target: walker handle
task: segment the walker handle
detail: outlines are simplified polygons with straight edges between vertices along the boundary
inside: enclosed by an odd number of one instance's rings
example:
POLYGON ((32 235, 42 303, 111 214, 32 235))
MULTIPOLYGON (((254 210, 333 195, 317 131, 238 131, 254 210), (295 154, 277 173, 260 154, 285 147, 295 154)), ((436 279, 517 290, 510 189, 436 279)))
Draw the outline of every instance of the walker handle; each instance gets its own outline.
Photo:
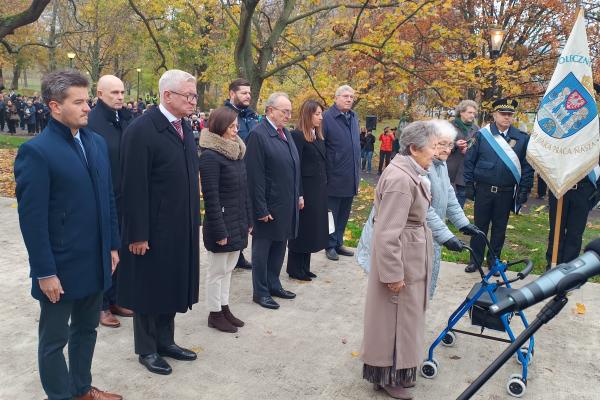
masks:
POLYGON ((522 280, 526 278, 532 271, 534 266, 532 261, 529 259, 523 259, 518 261, 509 263, 507 264, 507 268, 510 266, 522 263, 525 263, 526 265, 524 269, 517 273, 517 279, 515 280, 522 280))

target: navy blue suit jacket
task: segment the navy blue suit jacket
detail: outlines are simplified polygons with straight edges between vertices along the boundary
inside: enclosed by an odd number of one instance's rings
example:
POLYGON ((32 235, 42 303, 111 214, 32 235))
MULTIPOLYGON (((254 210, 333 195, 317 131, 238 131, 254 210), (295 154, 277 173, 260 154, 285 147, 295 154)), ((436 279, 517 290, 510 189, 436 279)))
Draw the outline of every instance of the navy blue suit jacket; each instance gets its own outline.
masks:
POLYGON ((326 155, 327 187, 329 196, 338 197, 353 197, 358 193, 359 181, 360 146, 359 125, 357 115, 353 110, 349 111, 351 117, 348 121, 345 116, 333 104, 323 115, 323 131, 325 139, 326 155))
POLYGON ((77 148, 77 144, 69 128, 52 118, 41 134, 20 146, 14 167, 20 227, 29 256, 32 296, 37 299, 45 298, 39 287, 38 278, 57 275, 65 292, 61 299, 77 299, 108 289, 111 285, 111 261, 110 250, 118 249, 120 244, 115 203, 112 185, 110 166, 106 142, 101 136, 88 129, 79 130, 86 153, 87 163, 77 148))

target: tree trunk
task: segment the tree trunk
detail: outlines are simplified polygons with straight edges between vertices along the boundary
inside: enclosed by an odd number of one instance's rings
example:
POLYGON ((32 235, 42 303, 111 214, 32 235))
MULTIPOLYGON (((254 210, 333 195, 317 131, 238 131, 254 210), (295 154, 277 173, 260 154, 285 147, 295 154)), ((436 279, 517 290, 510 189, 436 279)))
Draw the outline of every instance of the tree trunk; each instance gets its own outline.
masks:
POLYGON ((48 41, 49 46, 48 53, 49 61, 48 66, 49 72, 57 70, 56 55, 56 43, 57 45, 56 37, 57 39, 56 31, 58 12, 58 7, 59 3, 58 0, 54 0, 52 6, 52 10, 50 30, 48 41))
POLYGON ((0 63, 0 91, 1 91, 5 89, 3 73, 3 65, 4 64, 0 63))
POLYGON ((28 84, 28 80, 27 69, 25 68, 23 68, 23 84, 26 89, 29 85, 28 84))
POLYGON ((19 88, 19 80, 21 73, 21 64, 18 60, 13 66, 13 75, 11 85, 11 89, 14 90, 18 90, 19 88))

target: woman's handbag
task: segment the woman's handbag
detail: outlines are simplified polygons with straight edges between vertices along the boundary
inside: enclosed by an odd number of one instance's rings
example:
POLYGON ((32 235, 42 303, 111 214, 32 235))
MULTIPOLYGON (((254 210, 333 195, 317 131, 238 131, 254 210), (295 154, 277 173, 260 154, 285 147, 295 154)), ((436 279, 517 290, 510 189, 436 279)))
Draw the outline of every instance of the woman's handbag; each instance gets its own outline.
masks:
POLYGON ((333 234, 335 231, 335 224, 333 216, 332 211, 328 211, 328 232, 329 234, 333 234))
POLYGON ((363 227, 356 251, 355 258, 358 264, 368 273, 370 270, 370 265, 372 238, 373 232, 374 218, 376 213, 375 206, 373 206, 370 213, 368 218, 363 227))

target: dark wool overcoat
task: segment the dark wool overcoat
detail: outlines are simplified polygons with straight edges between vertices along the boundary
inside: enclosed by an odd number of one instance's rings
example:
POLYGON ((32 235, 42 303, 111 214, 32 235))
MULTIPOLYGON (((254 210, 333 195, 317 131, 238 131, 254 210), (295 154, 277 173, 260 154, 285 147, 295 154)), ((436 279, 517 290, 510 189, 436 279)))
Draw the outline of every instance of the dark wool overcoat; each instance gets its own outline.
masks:
POLYGON ((245 158, 248 177, 249 192, 253 207, 253 236, 276 241, 284 241, 297 237, 298 223, 298 208, 300 173, 300 167, 298 155, 295 144, 287 130, 283 129, 287 140, 280 138, 276 130, 265 117, 252 131, 248 138, 247 151, 245 158), (266 222, 258 221, 258 218, 271 214, 273 221, 266 222))
POLYGON ((124 133, 121 164, 122 168, 122 196, 123 214, 121 264, 117 270, 119 282, 117 290, 118 304, 143 314, 159 314, 185 311, 198 301, 199 281, 199 240, 200 208, 198 179, 198 157, 191 128, 187 122, 183 122, 184 140, 180 139, 178 133, 159 108, 155 106, 133 121, 124 133), (148 241, 150 249, 142 256, 132 254, 128 248, 130 243, 148 241))
POLYGON ((324 249, 328 243, 328 228, 327 183, 325 149, 323 140, 316 138, 313 142, 308 142, 301 131, 295 130, 291 132, 299 155, 301 172, 300 189, 300 194, 304 199, 304 207, 299 213, 299 222, 298 237, 288 242, 289 249, 295 252, 304 253, 317 252, 324 249))

